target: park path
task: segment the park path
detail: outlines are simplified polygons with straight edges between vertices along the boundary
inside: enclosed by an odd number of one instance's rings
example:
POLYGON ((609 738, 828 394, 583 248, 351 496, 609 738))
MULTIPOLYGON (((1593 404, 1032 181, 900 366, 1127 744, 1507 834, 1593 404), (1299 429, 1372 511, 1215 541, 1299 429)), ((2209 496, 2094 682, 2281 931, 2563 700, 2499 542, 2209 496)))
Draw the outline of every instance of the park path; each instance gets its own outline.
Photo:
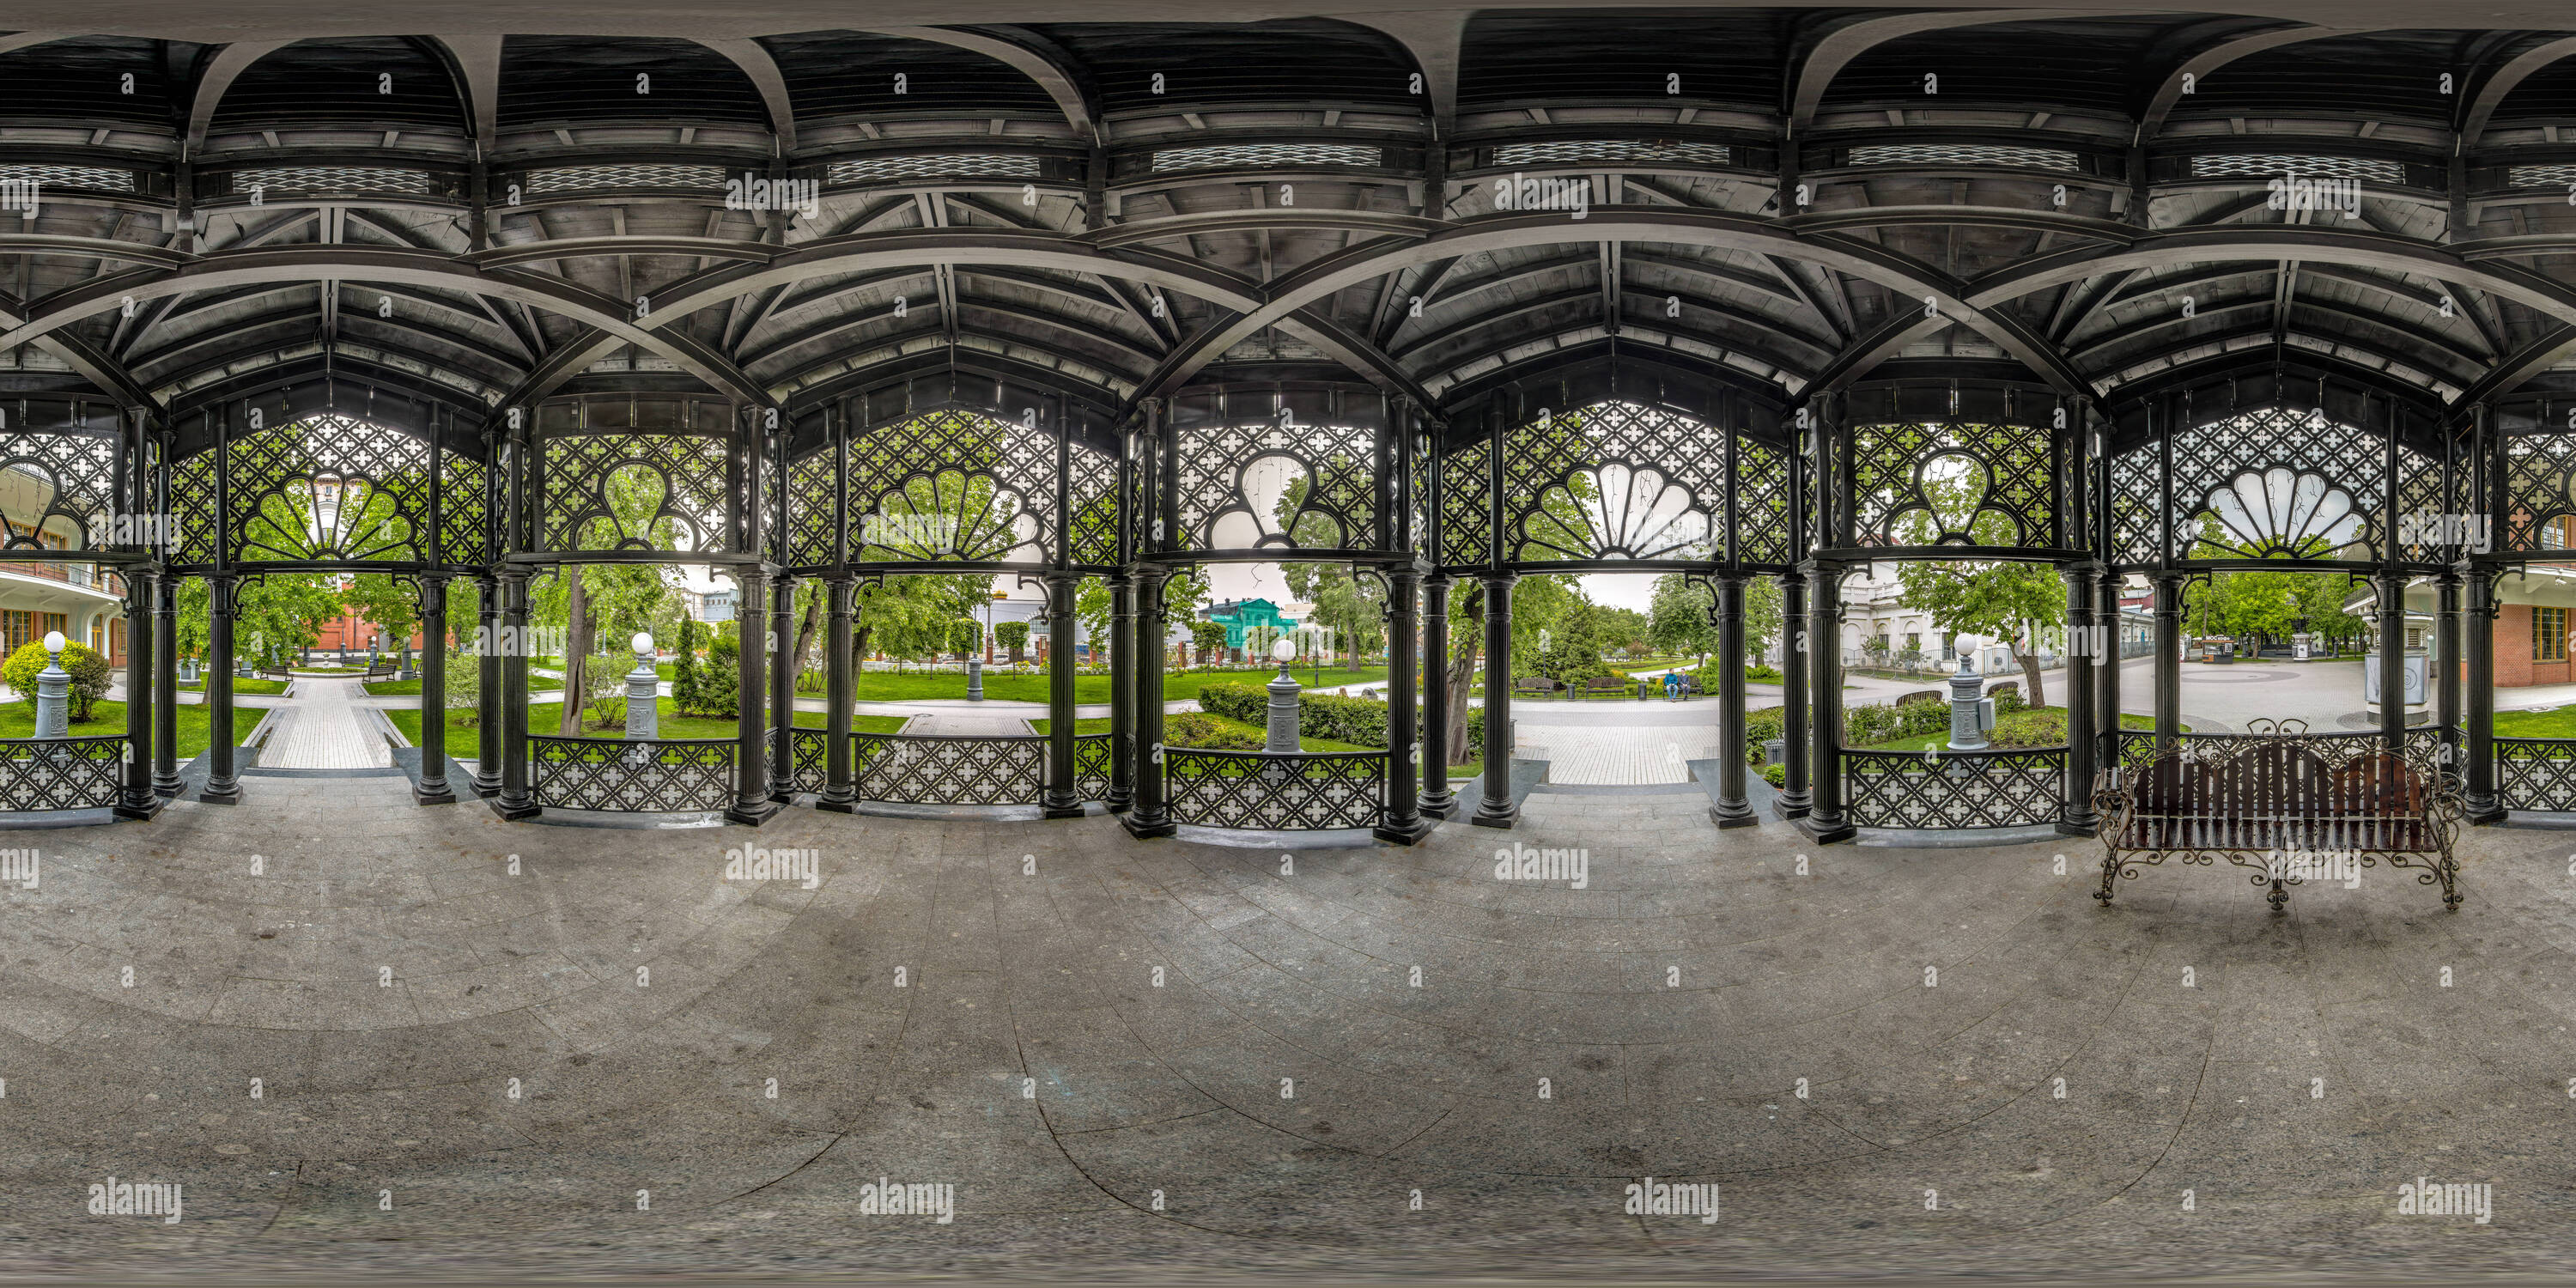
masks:
POLYGON ((361 682, 356 678, 297 677, 295 698, 276 717, 286 722, 284 728, 272 734, 263 748, 260 763, 263 768, 331 769, 380 768, 390 765, 389 748, 382 738, 370 735, 361 723, 357 708, 350 700, 361 682))

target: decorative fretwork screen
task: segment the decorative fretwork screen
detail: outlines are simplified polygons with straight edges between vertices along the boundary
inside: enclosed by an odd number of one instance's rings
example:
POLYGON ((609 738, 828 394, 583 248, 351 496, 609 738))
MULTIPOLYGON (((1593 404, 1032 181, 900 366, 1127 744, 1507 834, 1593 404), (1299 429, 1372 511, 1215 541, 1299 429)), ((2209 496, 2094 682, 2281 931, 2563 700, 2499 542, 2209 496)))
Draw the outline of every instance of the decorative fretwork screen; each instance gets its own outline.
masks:
POLYGON ((1859 546, 1959 546, 2049 548, 2063 544, 2058 522, 2059 445, 2047 427, 1952 420, 1856 425, 1848 432, 1853 539, 1859 546))
POLYGON ((1273 422, 1180 428, 1175 437, 1180 534, 1184 547, 1202 550, 1319 550, 1384 548, 1384 534, 1375 504, 1377 431, 1363 426, 1298 424, 1285 414, 1273 422))
MULTIPOLYGON (((1054 433, 1034 423, 1000 418, 967 408, 948 408, 919 413, 853 433, 848 446, 846 539, 853 562, 1001 564, 1042 567, 1054 562, 1065 511, 1059 480, 1059 443, 1054 433)), ((830 531, 823 518, 805 512, 830 498, 818 475, 793 474, 788 524, 802 563, 805 554, 827 549, 830 531)), ((1099 453, 1078 449, 1072 466, 1083 482, 1114 498, 1114 462, 1103 469, 1099 453)), ((1086 550, 1096 546, 1088 530, 1096 514, 1076 523, 1086 550)), ((1114 503, 1108 526, 1114 548, 1114 503)))
POLYGON ((728 460, 722 437, 696 433, 641 432, 556 433, 541 440, 540 548, 553 552, 651 551, 729 553, 728 460))
POLYGON ((237 562, 434 562, 429 540, 434 485, 429 443, 397 429, 338 414, 322 414, 232 436, 225 444, 231 559, 237 562))
MULTIPOLYGON (((1624 561, 1789 563, 1790 471, 1785 450, 1671 410, 1619 399, 1532 419, 1505 432, 1501 449, 1505 561, 1522 564, 1619 562, 1624 561)), ((1486 516, 1491 445, 1480 443, 1453 453, 1443 462, 1444 504, 1443 563, 1481 563, 1490 523, 1486 516)))
POLYGON ((0 431, 0 547, 12 552, 31 550, 92 550, 116 544, 110 521, 116 509, 114 497, 118 443, 111 433, 74 431, 0 431))
MULTIPOLYGON (((2276 408, 2237 414, 2178 430, 2171 445, 2172 475, 2168 483, 2175 520, 2172 557, 2178 560, 2270 558, 2323 559, 2376 556, 2384 525, 2387 439, 2384 433, 2337 421, 2320 411, 2276 408)), ((2430 473, 2438 490, 2441 466, 2410 449, 2399 449, 2399 474, 2430 473)))
POLYGON ((2563 554, 2569 547, 2567 518, 2576 517, 2576 426, 2566 431, 2553 430, 2504 437, 2501 445, 2505 502, 2494 533, 2496 549, 2506 552, 2563 554))

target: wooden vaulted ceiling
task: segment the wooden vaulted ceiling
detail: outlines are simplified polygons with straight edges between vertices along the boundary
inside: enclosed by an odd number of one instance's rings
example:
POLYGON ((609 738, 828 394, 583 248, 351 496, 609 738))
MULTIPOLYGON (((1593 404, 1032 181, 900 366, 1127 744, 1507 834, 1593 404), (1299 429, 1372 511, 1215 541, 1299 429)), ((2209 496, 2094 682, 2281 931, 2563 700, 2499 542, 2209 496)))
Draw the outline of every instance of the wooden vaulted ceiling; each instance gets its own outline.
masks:
POLYGON ((1663 8, 1418 12, 1391 18, 801 30, 737 39, 667 35, 349 36, 222 45, 44 31, 0 37, 0 185, 38 180, 38 210, 0 209, 0 389, 85 389, 167 410, 322 370, 481 409, 579 389, 690 389, 795 405, 903 365, 968 362, 1034 376, 1117 405, 1234 374, 1345 372, 1435 406, 1480 383, 1612 351, 1684 364, 1800 399, 1904 358, 2011 364, 2065 391, 2108 400, 2195 372, 2300 359, 2452 406, 2551 380, 2576 331, 2576 30, 2337 29, 2224 13, 1663 8), (815 183, 810 207, 739 209, 726 185, 745 176, 815 183), (1583 207, 1524 210, 1497 194, 1524 177, 1583 207), (2278 208, 2276 178, 2334 179, 2315 208, 2278 208))

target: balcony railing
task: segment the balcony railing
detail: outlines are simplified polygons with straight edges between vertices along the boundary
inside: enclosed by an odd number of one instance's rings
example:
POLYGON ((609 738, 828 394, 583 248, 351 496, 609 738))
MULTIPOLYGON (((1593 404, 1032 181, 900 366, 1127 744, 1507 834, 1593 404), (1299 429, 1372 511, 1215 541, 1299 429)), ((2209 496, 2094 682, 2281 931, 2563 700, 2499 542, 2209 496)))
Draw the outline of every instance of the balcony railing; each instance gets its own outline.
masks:
POLYGON ((121 597, 124 592, 123 579, 115 574, 102 574, 91 565, 75 563, 0 560, 0 572, 42 578, 81 587, 95 589, 121 597))

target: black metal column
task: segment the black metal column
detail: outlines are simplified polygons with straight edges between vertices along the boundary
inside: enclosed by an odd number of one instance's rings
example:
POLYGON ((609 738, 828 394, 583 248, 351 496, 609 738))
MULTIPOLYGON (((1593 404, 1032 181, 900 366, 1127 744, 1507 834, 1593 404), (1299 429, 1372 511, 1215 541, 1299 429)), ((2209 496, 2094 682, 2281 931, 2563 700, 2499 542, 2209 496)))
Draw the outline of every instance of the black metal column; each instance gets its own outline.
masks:
POLYGON ((151 700, 154 684, 153 643, 156 632, 153 616, 155 573, 145 568, 129 568, 125 573, 128 592, 125 605, 128 630, 128 658, 125 699, 129 745, 122 802, 113 810, 118 817, 152 819, 163 805, 152 781, 154 720, 151 700))
POLYGON ((2095 605, 2099 565, 2087 563, 2066 566, 2061 572, 2067 588, 2067 624, 2063 687, 2067 724, 2067 754, 2061 786, 2061 813, 2056 829, 2062 835, 2092 836, 2099 823, 2092 802, 2098 746, 2095 705, 2097 694, 2092 668, 2098 665, 2106 633, 2096 620, 2095 605))
POLYGON ((1484 575, 1486 643, 1485 652, 1485 717, 1481 798, 1470 822, 1479 827, 1509 828, 1516 825, 1520 808, 1512 796, 1512 754, 1515 742, 1511 713, 1512 664, 1511 601, 1517 574, 1501 573, 1484 575))
POLYGON ((2403 573, 2385 570, 2372 576, 2378 615, 2378 630, 2381 656, 2380 727, 2384 748, 2402 754, 2406 726, 2406 705, 2404 697, 2404 594, 2407 578, 2403 573))
POLYGON ((1808 576, 1802 571, 1793 570, 1780 574, 1785 642, 1782 654, 1783 702, 1784 786, 1778 796, 1778 810, 1783 819, 1803 819, 1811 812, 1808 688, 1809 679, 1808 604, 1808 576))
POLYGON ((1423 779, 1419 795, 1419 812, 1429 819, 1453 818, 1457 808, 1456 794, 1449 784, 1446 730, 1450 719, 1450 696, 1445 684, 1449 655, 1449 596, 1454 578, 1435 572, 1422 579, 1423 680, 1422 737, 1425 753, 1422 759, 1423 779))
POLYGON ((1137 616, 1136 679, 1137 687, 1133 809, 1120 821, 1129 833, 1140 838, 1168 837, 1177 830, 1166 809, 1162 739, 1164 734, 1163 673, 1163 644, 1167 629, 1163 598, 1165 571, 1158 566, 1143 565, 1134 573, 1137 616))
POLYGON ((2435 657, 2435 719, 2443 734, 2444 766, 2455 783, 2461 766, 2462 687, 2461 658, 2461 604, 2462 576, 2456 571, 2444 571, 2435 578, 2438 599, 2435 657))
POLYGON ((208 668, 204 688, 209 720, 209 777, 196 798, 200 803, 235 804, 241 799, 237 773, 234 701, 236 578, 216 573, 206 577, 209 603, 208 668))
POLYGON ((418 581, 423 647, 421 658, 421 771, 413 792, 415 802, 422 805, 454 803, 457 797, 449 785, 446 731, 446 647, 447 581, 440 576, 423 574, 418 581))
POLYGON ((1058 571, 1045 576, 1049 637, 1049 725, 1046 780, 1041 809, 1042 818, 1075 818, 1083 815, 1082 799, 1076 787, 1077 673, 1075 653, 1078 622, 1075 606, 1080 587, 1080 575, 1058 571))
POLYGON ((478 665, 477 705, 478 749, 476 770, 471 785, 477 795, 488 800, 500 795, 503 757, 502 740, 495 734, 502 728, 503 662, 505 634, 499 580, 487 574, 475 577, 478 597, 478 636, 474 643, 478 665))
POLYGON ((2155 746, 2160 753, 2177 745, 2181 730, 2179 698, 2182 601, 2185 576, 2177 573, 2159 573, 2153 578, 2155 622, 2153 692, 2155 746))
POLYGON ((2472 565, 2466 580, 2466 639, 2464 651, 2468 672, 2465 683, 2466 782, 2463 791, 2464 816, 2474 824, 2501 822, 2506 813, 2497 795, 2493 753, 2494 679, 2493 622, 2497 607, 2493 597, 2493 583, 2486 569, 2472 565))
POLYGON ((2095 675, 2096 686, 2097 768, 2117 768, 2121 763, 2121 680, 2123 619, 2120 610, 2121 574, 2101 568, 2095 584, 2097 624, 2103 627, 2110 640, 2107 654, 2097 661, 2095 675))
POLYGON ((1725 573, 1710 579, 1716 595, 1712 614, 1719 633, 1720 689, 1719 771, 1717 800, 1710 810, 1711 821, 1722 829, 1753 827, 1758 821, 1747 800, 1746 654, 1744 624, 1745 574, 1725 573))
MULTIPOLYGON (((1420 698, 1416 690, 1421 671, 1417 656, 1419 615, 1417 606, 1422 574, 1407 567, 1387 573, 1391 602, 1388 622, 1389 698, 1388 780, 1381 819, 1373 834, 1379 839, 1410 846, 1429 834, 1435 825, 1421 813, 1418 771, 1421 754, 1434 740, 1424 738, 1418 715, 1420 698)), ((1435 748, 1433 759, 1445 753, 1435 748)))
POLYGON ((768 792, 764 699, 768 640, 767 575, 756 566, 734 569, 738 587, 737 758, 735 804, 724 812, 726 820, 757 827, 775 814, 779 807, 768 792))
POLYGON ((1840 740, 1843 731, 1840 646, 1841 614, 1840 585, 1845 568, 1819 559, 1813 562, 1807 636, 1811 718, 1809 755, 1812 759, 1810 811, 1799 823, 1820 845, 1854 838, 1856 829, 1845 816, 1840 775, 1840 740))
POLYGON ((177 681, 176 610, 177 576, 166 573, 156 578, 152 627, 154 638, 155 671, 153 696, 153 791, 163 798, 175 797, 181 788, 176 757, 176 701, 177 681))
POLYGON ((771 653, 769 702, 771 706, 767 774, 770 800, 783 804, 791 799, 795 790, 794 715, 794 685, 798 660, 793 656, 796 578, 782 575, 771 582, 771 609, 766 642, 771 653))
MULTIPOLYGON (((500 599, 499 659, 501 768, 499 791, 488 803, 498 816, 510 820, 530 818, 541 812, 531 793, 528 763, 528 667, 534 648, 528 625, 528 570, 507 566, 495 576, 500 599)), ((492 743, 494 730, 488 726, 481 731, 486 748, 492 743)), ((577 695, 565 692, 565 701, 577 701, 577 695)), ((578 575, 575 570, 567 569, 565 575, 578 575)))
POLYGON ((1111 597, 1112 701, 1112 756, 1106 807, 1112 813, 1125 813, 1133 803, 1133 747, 1135 735, 1136 659, 1137 636, 1133 577, 1125 573, 1110 573, 1106 579, 1111 597))
POLYGON ((818 809, 842 813, 854 812, 852 705, 854 698, 855 579, 835 576, 827 581, 826 660, 826 690, 827 694, 825 786, 817 802, 818 809))

